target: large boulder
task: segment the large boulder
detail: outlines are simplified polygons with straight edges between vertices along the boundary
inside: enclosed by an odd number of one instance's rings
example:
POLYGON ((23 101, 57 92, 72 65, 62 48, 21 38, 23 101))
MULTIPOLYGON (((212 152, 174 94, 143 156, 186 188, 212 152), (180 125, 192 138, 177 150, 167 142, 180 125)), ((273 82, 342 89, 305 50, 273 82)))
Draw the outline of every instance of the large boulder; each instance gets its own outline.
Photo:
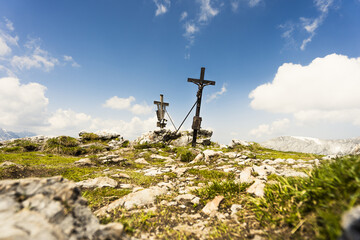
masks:
POLYGON ((120 224, 100 225, 98 219, 95 217, 87 206, 86 200, 81 197, 80 191, 73 182, 67 180, 60 177, 53 177, 49 178, 32 178, 16 180, 6 180, 0 181, 0 239, 45 239, 49 240, 70 239, 123 239, 123 226, 120 224))

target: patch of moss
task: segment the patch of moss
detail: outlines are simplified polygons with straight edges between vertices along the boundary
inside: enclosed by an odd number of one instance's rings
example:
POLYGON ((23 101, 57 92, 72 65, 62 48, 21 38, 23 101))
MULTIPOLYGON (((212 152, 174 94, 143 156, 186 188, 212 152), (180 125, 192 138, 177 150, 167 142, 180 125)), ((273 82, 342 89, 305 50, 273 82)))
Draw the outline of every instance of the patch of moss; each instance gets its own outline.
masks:
POLYGON ((105 188, 101 188, 95 189, 82 191, 82 196, 89 201, 88 202, 88 203, 92 211, 95 211, 102 207, 111 203, 111 202, 116 200, 130 193, 132 191, 128 189, 116 189, 108 187, 103 187, 105 188))

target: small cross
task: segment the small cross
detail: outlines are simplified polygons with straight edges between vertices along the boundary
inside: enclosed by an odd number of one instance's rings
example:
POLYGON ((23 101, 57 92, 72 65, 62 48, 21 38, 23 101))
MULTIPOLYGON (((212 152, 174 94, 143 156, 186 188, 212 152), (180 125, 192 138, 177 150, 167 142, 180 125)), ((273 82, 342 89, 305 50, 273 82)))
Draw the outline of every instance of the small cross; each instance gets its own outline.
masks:
POLYGON ((167 120, 165 118, 166 107, 169 106, 169 103, 164 102, 163 99, 163 94, 160 94, 160 102, 158 101, 154 101, 154 104, 156 104, 158 110, 156 112, 158 120, 157 125, 158 127, 163 128, 166 126, 166 122, 167 120))

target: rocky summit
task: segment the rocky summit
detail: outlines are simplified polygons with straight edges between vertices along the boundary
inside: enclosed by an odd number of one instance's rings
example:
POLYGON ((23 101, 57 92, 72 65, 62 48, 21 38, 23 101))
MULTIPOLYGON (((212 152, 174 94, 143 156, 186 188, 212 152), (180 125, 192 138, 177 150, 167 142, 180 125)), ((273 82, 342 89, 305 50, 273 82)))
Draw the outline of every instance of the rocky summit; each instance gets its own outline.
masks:
POLYGON ((360 156, 332 156, 271 150, 255 143, 235 139, 227 146, 211 142, 212 131, 202 130, 196 147, 190 147, 192 134, 188 131, 178 133, 167 130, 157 130, 145 134, 133 141, 129 141, 117 134, 81 132, 77 138, 62 136, 52 138, 46 137, 34 137, 0 142, 0 239, 316 239, 357 239, 360 215, 359 207, 351 208, 360 204, 360 156))

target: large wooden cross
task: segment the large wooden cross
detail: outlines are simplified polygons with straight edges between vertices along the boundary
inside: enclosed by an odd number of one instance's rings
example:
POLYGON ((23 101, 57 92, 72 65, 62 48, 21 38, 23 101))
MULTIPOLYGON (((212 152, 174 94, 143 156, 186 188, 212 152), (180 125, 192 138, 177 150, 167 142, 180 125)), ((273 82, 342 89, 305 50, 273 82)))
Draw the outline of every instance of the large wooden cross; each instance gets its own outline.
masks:
POLYGON ((197 85, 198 85, 197 100, 197 104, 196 113, 193 119, 192 130, 193 128, 193 133, 192 146, 195 147, 196 145, 196 143, 197 133, 199 129, 200 131, 202 118, 200 116, 200 111, 202 95, 203 88, 208 85, 215 85, 215 81, 205 80, 204 81, 205 69, 203 66, 201 69, 200 79, 188 78, 188 82, 192 82, 197 85))
POLYGON ((160 94, 160 102, 158 101, 154 101, 154 104, 156 104, 158 110, 156 112, 158 120, 157 125, 158 127, 163 128, 166 126, 166 122, 167 120, 165 118, 166 107, 169 106, 169 103, 164 102, 163 99, 163 94, 160 94))

